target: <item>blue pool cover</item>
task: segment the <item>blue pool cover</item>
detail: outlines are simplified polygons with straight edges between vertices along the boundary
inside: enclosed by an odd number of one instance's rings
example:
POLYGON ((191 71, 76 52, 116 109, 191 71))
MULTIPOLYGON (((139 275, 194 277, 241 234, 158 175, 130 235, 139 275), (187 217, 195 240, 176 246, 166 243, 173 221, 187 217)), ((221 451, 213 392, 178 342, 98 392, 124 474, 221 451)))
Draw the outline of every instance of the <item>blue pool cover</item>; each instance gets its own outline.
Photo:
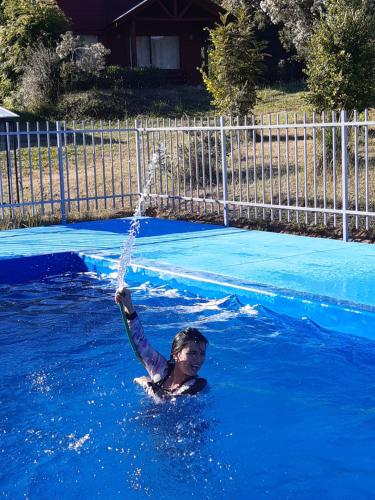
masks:
MULTIPOLYGON (((160 279, 178 287, 182 286, 210 296, 234 293, 243 301, 247 300, 293 316, 305 316, 324 327, 375 339, 375 245, 355 243, 345 243, 341 241, 245 230, 205 224, 149 218, 143 218, 133 257, 132 273, 138 273, 142 279, 160 279)), ((107 274, 115 271, 131 219, 120 219, 6 231, 0 232, 0 283, 20 283, 62 273, 89 270, 107 274)))

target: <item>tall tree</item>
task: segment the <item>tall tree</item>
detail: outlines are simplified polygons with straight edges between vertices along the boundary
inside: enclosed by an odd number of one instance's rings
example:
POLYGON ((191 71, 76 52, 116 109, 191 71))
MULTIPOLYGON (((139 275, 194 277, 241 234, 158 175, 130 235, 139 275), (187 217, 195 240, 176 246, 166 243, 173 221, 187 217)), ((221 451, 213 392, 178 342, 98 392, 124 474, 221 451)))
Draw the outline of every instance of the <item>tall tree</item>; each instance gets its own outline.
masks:
POLYGON ((375 16, 367 1, 363 0, 326 0, 327 13, 323 15, 311 39, 308 52, 306 73, 309 90, 309 101, 318 110, 330 109, 335 110, 342 109, 351 110, 355 109, 362 110, 375 104, 375 16))
POLYGON ((40 45, 49 46, 58 40, 60 34, 67 29, 69 22, 54 0, 2 0, 2 23, 0 27, 0 99, 4 99, 14 90, 32 48, 40 45))
POLYGON ((263 69, 264 53, 264 44, 256 40, 254 33, 253 26, 246 10, 241 6, 236 13, 236 18, 229 22, 228 15, 222 16, 221 23, 216 25, 213 29, 209 30, 211 45, 208 52, 208 72, 203 69, 201 70, 206 87, 213 97, 213 104, 221 111, 226 113, 247 114, 256 103, 256 86, 259 76, 263 69))
POLYGON ((274 24, 282 25, 281 34, 281 39, 285 48, 289 49, 293 47, 301 59, 306 59, 309 41, 316 24, 319 20, 321 14, 324 9, 325 0, 261 0, 260 5, 261 9, 268 14, 274 24))

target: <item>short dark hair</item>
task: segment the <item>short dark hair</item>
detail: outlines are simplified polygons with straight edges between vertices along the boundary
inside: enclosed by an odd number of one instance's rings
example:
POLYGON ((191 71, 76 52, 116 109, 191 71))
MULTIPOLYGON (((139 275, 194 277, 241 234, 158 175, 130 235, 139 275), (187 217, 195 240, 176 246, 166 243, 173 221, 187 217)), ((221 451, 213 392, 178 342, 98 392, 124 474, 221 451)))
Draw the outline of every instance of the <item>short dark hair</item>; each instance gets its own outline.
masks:
POLYGON ((171 354, 171 361, 174 355, 180 352, 189 341, 193 341, 197 343, 204 343, 205 347, 208 343, 208 341, 204 335, 196 328, 188 327, 178 333, 174 338, 172 343, 171 354))

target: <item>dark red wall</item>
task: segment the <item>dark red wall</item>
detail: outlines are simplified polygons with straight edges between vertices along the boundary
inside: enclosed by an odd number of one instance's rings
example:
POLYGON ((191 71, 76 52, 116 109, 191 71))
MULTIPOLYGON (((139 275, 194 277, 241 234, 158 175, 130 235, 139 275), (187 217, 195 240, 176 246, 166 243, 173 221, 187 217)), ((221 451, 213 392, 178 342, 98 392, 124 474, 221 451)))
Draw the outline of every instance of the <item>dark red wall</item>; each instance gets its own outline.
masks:
MULTIPOLYGON (((76 33, 85 34, 96 34, 103 43, 112 51, 108 59, 108 63, 130 66, 130 44, 131 20, 122 23, 116 28, 111 24, 114 19, 122 14, 136 0, 57 0, 60 7, 73 22, 72 28, 76 33)), ((169 22, 156 19, 152 22, 137 20, 136 25, 136 35, 176 35, 180 36, 181 68, 186 74, 189 83, 196 84, 201 82, 201 77, 196 68, 201 66, 201 50, 207 34, 204 30, 205 26, 201 23, 184 21, 178 22, 169 22)), ((142 11, 138 14, 142 17, 142 11)))

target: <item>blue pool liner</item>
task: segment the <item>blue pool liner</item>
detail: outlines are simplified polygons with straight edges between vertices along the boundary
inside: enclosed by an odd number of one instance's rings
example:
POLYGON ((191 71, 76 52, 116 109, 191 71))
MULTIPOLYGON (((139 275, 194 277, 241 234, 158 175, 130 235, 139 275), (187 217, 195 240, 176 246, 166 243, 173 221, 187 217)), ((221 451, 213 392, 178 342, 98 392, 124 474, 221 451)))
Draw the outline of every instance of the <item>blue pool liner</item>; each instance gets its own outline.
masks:
MULTIPOLYGON (((324 328, 375 339, 375 246, 370 245, 288 235, 244 230, 204 224, 148 218, 142 218, 141 229, 133 255, 133 264, 127 275, 131 282, 151 281, 155 284, 162 284, 210 298, 217 298, 234 294, 244 304, 260 304, 278 313, 310 320, 324 328)), ((14 284, 66 273, 90 271, 115 278, 123 241, 127 234, 131 218, 70 224, 66 226, 53 226, 0 232, 0 284, 14 284)))

